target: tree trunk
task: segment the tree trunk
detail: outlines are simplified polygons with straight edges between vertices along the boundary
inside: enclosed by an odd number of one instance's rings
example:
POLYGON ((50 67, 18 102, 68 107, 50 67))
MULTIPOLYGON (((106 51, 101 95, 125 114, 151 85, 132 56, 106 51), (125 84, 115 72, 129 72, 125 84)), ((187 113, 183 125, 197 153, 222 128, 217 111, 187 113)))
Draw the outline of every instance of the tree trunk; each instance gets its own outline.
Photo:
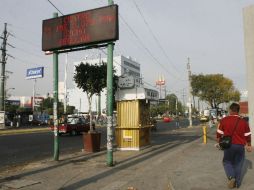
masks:
POLYGON ((87 93, 89 107, 89 113, 90 127, 90 132, 93 132, 92 121, 92 112, 91 108, 92 96, 89 96, 87 93))

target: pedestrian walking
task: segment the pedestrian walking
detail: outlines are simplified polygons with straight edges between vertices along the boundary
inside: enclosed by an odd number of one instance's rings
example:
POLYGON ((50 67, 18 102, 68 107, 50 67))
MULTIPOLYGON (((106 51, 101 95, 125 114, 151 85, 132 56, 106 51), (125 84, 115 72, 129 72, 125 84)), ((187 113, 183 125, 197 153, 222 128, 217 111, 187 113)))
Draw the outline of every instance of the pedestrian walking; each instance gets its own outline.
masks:
POLYGON ((223 165, 226 175, 228 179, 228 188, 232 189, 233 188, 239 188, 241 184, 241 172, 243 164, 245 157, 245 147, 248 152, 252 152, 251 141, 251 134, 250 130, 249 125, 246 121, 239 116, 240 105, 236 103, 232 103, 230 106, 230 112, 229 116, 222 118, 219 124, 217 131, 217 140, 218 143, 223 136, 231 136, 232 142, 231 140, 231 145, 228 149, 224 149, 223 165))

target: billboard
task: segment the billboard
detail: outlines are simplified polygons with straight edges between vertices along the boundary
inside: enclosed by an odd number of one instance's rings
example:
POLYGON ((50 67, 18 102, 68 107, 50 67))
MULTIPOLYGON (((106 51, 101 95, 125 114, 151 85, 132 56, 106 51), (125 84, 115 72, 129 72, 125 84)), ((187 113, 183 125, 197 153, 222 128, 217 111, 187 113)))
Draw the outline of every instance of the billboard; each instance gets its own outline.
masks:
POLYGON ((5 100, 5 104, 8 105, 16 106, 20 106, 20 100, 5 100))
POLYGON ((108 42, 118 40, 119 36, 118 15, 118 7, 119 6, 115 5, 108 6, 90 10, 63 16, 51 19, 43 20, 42 27, 42 51, 48 51, 59 50, 77 47, 88 45, 108 42))
MULTIPOLYGON (((44 97, 34 97, 34 106, 36 107, 40 107, 44 99, 44 97)), ((33 105, 33 97, 31 97, 31 101, 33 105)))
POLYGON ((35 68, 27 69, 26 75, 26 79, 32 79, 39 78, 43 78, 44 74, 44 67, 39 67, 35 68))

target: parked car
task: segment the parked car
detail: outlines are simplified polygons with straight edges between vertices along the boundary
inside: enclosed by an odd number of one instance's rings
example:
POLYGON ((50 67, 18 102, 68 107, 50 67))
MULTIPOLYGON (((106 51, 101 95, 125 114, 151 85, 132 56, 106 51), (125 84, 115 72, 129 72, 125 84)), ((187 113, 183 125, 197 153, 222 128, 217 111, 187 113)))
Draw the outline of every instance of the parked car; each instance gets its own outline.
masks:
MULTIPOLYGON (((59 124, 59 135, 66 134, 70 134, 72 136, 77 135, 83 132, 88 132, 90 129, 90 125, 89 120, 84 118, 85 117, 74 116, 70 116, 72 117, 68 117, 66 120, 59 124)), ((51 128, 52 132, 54 130, 54 126, 52 125, 51 124, 51 128)), ((95 124, 93 124, 93 129, 95 129, 95 124)))
POLYGON ((172 120, 172 118, 166 116, 166 117, 163 118, 163 121, 167 123, 167 122, 171 122, 172 120))

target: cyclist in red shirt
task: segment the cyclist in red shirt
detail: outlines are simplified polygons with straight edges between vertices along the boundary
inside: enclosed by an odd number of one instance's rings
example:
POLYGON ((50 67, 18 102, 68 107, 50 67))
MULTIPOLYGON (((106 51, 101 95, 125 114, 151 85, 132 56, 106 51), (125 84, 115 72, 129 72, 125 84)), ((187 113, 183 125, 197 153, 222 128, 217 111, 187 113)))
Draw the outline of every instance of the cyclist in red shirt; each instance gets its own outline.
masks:
POLYGON ((232 144, 230 148, 224 150, 223 165, 226 174, 228 178, 228 187, 231 188, 237 187, 238 188, 241 184, 241 172, 243 164, 245 157, 245 152, 244 148, 246 145, 246 149, 249 153, 250 152, 252 151, 251 142, 251 134, 250 130, 249 125, 246 121, 239 116, 239 112, 240 108, 239 104, 233 102, 230 106, 230 115, 225 117, 221 120, 217 130, 217 141, 219 142, 220 138, 224 135, 225 136, 232 136, 232 144))

